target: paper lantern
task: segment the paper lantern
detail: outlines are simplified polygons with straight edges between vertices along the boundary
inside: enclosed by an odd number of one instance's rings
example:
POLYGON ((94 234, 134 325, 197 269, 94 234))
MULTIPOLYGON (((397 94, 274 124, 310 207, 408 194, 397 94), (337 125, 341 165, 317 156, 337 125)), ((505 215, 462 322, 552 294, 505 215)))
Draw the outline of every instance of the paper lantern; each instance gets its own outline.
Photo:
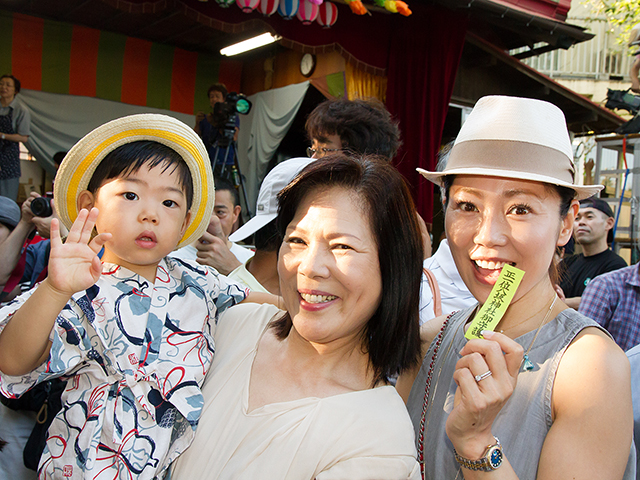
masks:
POLYGON ((298 10, 299 6, 299 0, 279 0, 278 12, 283 18, 288 20, 293 18, 296 14, 298 10))
POLYGON ((332 26, 336 23, 338 14, 338 10, 335 4, 328 1, 325 1, 319 8, 318 15, 316 21, 324 28, 328 28, 332 26))
POLYGON ((319 6, 322 5, 323 1, 324 0, 308 0, 312 3, 319 6))
POLYGON ((258 6, 258 10, 265 16, 270 16, 278 10, 279 2, 278 0, 261 0, 258 6))
POLYGON ((319 8, 317 4, 311 2, 311 0, 300 0, 300 4, 296 15, 299 20, 305 25, 309 25, 317 19, 318 13, 319 8))
POLYGON ((219 6, 223 8, 227 8, 235 2, 235 0, 216 0, 216 2, 219 6))
POLYGON ((245 13, 249 13, 251 12, 257 7, 260 0, 236 0, 236 3, 239 8, 245 13))

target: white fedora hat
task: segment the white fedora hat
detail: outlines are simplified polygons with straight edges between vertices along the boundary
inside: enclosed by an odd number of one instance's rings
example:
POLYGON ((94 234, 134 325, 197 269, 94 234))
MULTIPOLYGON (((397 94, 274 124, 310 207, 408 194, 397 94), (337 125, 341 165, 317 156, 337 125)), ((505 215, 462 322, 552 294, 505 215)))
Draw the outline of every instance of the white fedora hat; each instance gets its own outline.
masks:
POLYGON ((293 180, 300 171, 316 159, 305 157, 303 158, 293 158, 280 163, 273 168, 265 177, 260 188, 256 209, 256 215, 231 235, 229 237, 229 241, 236 242, 242 240, 254 233, 274 219, 276 219, 278 206, 277 197, 278 193, 293 180))
POLYGON ((481 175, 537 181, 574 189, 577 200, 590 197, 603 189, 603 185, 575 186, 573 152, 563 112, 556 106, 548 102, 526 98, 503 96, 488 96, 480 99, 463 125, 450 153, 446 167, 440 173, 417 169, 425 178, 441 186, 444 177, 450 175, 481 175))
POLYGON ((190 171, 193 184, 193 199, 191 209, 191 217, 185 233, 179 243, 178 248, 191 243, 202 236, 208 225, 214 206, 214 186, 211 165, 205 146, 199 136, 187 125, 173 117, 157 114, 137 114, 113 120, 93 130, 77 142, 66 155, 56 175, 54 190, 54 200, 57 213, 63 224, 70 229, 78 214, 77 201, 78 195, 86 189, 97 167, 108 153, 125 144, 145 140, 158 142, 176 151, 186 163, 190 171))

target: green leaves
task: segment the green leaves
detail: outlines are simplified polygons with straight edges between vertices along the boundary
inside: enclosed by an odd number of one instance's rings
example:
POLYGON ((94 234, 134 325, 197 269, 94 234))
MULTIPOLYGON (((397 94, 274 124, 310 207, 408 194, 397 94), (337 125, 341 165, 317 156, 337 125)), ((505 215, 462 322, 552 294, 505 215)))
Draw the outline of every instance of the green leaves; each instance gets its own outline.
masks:
POLYGON ((629 41, 629 32, 636 24, 640 23, 640 3, 636 0, 586 0, 582 2, 590 11, 594 18, 588 18, 588 21, 596 21, 601 20, 603 16, 606 17, 607 21, 619 31, 617 38, 618 44, 627 44, 629 41))

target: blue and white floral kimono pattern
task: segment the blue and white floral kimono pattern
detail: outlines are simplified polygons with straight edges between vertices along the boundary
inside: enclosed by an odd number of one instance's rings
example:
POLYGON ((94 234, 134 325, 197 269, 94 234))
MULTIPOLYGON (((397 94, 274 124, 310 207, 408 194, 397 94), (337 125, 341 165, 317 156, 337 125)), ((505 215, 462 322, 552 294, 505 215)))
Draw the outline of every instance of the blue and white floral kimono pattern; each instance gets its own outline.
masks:
MULTIPOLYGON (((247 297, 244 288, 229 281, 211 268, 186 263, 167 257, 158 266, 155 284, 120 266, 104 263, 102 276, 94 286, 73 296, 58 317, 51 333, 52 348, 48 360, 33 372, 23 376, 0 375, 0 389, 5 396, 16 397, 38 383, 54 377, 63 376, 70 378, 62 398, 64 406, 51 424, 47 444, 39 465, 39 478, 82 478, 123 480, 163 478, 166 467, 191 444, 203 403, 200 387, 214 355, 213 332, 219 313, 247 297)), ((27 298, 28 293, 0 310, 0 329, 27 298)))

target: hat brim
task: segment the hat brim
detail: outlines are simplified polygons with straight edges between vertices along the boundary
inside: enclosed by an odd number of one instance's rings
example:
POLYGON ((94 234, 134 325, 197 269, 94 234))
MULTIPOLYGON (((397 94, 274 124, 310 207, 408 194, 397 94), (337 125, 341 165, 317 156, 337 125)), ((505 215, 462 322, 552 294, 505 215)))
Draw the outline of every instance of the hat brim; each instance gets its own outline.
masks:
POLYGON ((491 169, 484 167, 478 167, 474 168, 467 167, 463 168, 447 170, 446 172, 433 172, 418 168, 416 169, 423 177, 439 186, 443 186, 443 181, 444 177, 452 175, 472 175, 487 176, 534 181, 565 187, 575 191, 575 198, 578 200, 588 198, 599 193, 604 187, 603 185, 590 185, 586 186, 578 185, 562 181, 556 178, 527 172, 498 169, 491 169))
POLYGON ((250 220, 228 237, 229 241, 236 242, 243 240, 259 230, 277 217, 277 213, 268 213, 266 214, 259 214, 250 219, 250 220))
POLYGON ((214 185, 210 161, 206 149, 199 136, 189 127, 182 122, 172 117, 158 114, 139 114, 116 119, 101 126, 92 131, 75 144, 65 157, 57 173, 54 188, 54 200, 57 213, 64 225, 70 229, 78 214, 77 199, 80 193, 86 189, 97 167, 107 154, 124 144, 140 141, 156 141, 176 151, 184 160, 190 171, 193 184, 193 197, 190 220, 183 236, 177 246, 179 248, 191 243, 202 236, 208 225, 214 206, 214 185))

